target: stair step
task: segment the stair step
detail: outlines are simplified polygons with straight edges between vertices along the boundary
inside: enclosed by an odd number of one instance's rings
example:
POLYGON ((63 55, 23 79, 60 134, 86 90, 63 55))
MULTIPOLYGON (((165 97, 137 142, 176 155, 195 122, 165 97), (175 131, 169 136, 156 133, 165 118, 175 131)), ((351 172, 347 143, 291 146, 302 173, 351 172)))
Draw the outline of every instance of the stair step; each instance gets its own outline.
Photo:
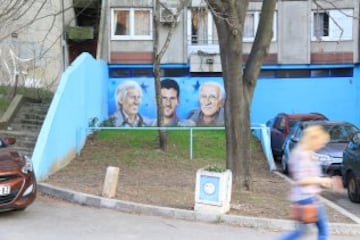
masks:
POLYGON ((8 130, 0 130, 0 137, 12 137, 16 138, 16 143, 12 146, 19 151, 30 156, 31 156, 37 140, 38 134, 41 128, 47 113, 50 104, 46 103, 30 102, 26 101, 22 103, 19 109, 16 113, 12 120, 8 125, 8 130))

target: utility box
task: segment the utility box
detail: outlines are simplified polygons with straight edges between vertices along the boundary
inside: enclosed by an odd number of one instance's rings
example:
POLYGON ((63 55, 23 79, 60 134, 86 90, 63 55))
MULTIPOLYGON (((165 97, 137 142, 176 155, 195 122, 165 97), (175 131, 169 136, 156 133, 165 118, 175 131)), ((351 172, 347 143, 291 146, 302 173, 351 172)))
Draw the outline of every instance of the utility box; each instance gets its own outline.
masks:
POLYGON ((223 214, 227 213, 230 209, 231 196, 232 186, 232 173, 230 170, 226 170, 223 172, 216 172, 208 171, 203 169, 199 169, 196 174, 195 206, 194 209, 197 212, 207 213, 214 214, 223 214))

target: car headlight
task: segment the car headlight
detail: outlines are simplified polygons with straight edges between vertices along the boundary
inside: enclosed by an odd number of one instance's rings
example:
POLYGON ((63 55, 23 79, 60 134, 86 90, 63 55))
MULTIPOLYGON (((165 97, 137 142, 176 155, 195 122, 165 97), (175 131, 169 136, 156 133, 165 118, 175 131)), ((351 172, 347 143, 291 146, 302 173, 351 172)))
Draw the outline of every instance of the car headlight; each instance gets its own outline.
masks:
POLYGON ((322 166, 323 165, 329 165, 331 161, 331 157, 327 155, 321 154, 317 154, 316 152, 315 156, 322 166))
POLYGON ((33 171, 33 166, 31 160, 28 156, 24 155, 23 157, 24 161, 24 166, 22 168, 22 172, 26 174, 28 174, 28 173, 33 171))

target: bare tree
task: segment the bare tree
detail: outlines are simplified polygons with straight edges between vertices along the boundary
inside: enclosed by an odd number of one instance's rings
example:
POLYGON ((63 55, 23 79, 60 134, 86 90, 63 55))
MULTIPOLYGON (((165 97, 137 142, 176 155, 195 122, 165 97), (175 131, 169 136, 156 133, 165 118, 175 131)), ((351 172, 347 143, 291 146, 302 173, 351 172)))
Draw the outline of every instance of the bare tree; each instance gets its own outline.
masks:
POLYGON ((207 0, 208 6, 212 13, 218 33, 223 76, 225 89, 227 94, 225 105, 225 125, 226 129, 227 167, 231 169, 234 177, 233 181, 235 186, 244 186, 247 190, 251 190, 251 177, 250 166, 251 162, 250 141, 251 137, 250 122, 250 109, 257 78, 262 62, 265 57, 272 38, 272 32, 273 16, 276 4, 276 0, 269 0, 263 1, 260 20, 256 36, 248 60, 244 64, 243 59, 242 43, 245 18, 249 3, 249 0, 238 1, 236 0, 207 0))
POLYGON ((0 70, 1 84, 14 87, 12 93, 8 94, 10 98, 16 94, 16 90, 18 86, 25 87, 54 89, 63 69, 61 66, 61 46, 60 42, 63 35, 64 26, 70 24, 74 19, 74 14, 68 14, 73 11, 72 1, 66 0, 66 8, 61 8, 59 2, 55 2, 43 0, 18 0, 14 1, 8 0, 3 0, 0 12, 0 47, 0 70), (69 15, 67 23, 63 24, 60 17, 65 14, 69 15))
MULTIPOLYGON (((157 126, 160 127, 164 125, 163 118, 163 108, 161 98, 160 76, 161 78, 160 66, 161 60, 167 49, 169 45, 174 31, 177 25, 177 21, 171 21, 168 27, 168 31, 167 36, 161 48, 160 47, 159 39, 160 17, 160 6, 167 10, 171 13, 169 7, 164 3, 159 0, 155 0, 154 9, 154 15, 153 19, 154 31, 153 46, 154 44, 153 53, 153 61, 154 77, 156 98, 157 112, 157 126)), ((161 129, 159 132, 159 141, 160 149, 167 151, 167 138, 166 131, 161 129)), ((188 4, 190 0, 181 0, 177 8, 176 12, 171 16, 176 20, 182 11, 188 4)))

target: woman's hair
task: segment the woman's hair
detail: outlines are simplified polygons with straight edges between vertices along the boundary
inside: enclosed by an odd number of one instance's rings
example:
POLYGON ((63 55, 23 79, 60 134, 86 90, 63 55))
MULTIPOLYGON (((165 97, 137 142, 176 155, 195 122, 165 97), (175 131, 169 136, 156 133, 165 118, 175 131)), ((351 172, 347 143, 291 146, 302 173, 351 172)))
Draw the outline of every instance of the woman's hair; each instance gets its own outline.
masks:
POLYGON ((314 126, 310 126, 304 129, 303 134, 300 140, 300 143, 305 144, 309 146, 313 146, 315 143, 319 143, 324 144, 328 143, 330 139, 330 135, 329 134, 322 126, 318 125, 312 125, 314 126))

